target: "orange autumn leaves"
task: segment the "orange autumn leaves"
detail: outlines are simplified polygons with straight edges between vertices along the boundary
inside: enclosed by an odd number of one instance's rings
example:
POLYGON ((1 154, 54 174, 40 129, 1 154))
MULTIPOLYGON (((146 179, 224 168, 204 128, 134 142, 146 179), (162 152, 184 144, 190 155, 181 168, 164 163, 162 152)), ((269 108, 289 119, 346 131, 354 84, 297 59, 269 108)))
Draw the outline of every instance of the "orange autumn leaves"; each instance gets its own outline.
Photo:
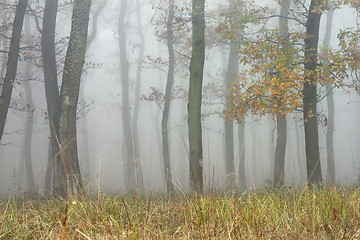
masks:
POLYGON ((304 57, 304 41, 306 35, 295 32, 292 33, 286 38, 279 37, 278 30, 261 30, 255 41, 243 41, 239 46, 240 61, 243 70, 237 76, 238 80, 227 93, 232 101, 232 105, 230 109, 226 110, 225 114, 228 118, 240 121, 248 114, 263 116, 269 114, 274 117, 276 115, 284 115, 302 109, 302 102, 303 96, 302 91, 303 85, 306 80, 308 75, 315 75, 318 84, 322 86, 332 83, 334 87, 348 89, 355 89, 359 90, 358 78, 360 58, 359 45, 359 31, 346 30, 341 32, 338 37, 339 41, 339 49, 335 50, 331 49, 322 49, 318 55, 318 65, 315 71, 305 71, 304 64, 306 60, 304 57), (353 81, 346 81, 350 78, 353 81))
POLYGON ((294 33, 285 39, 278 36, 277 30, 263 30, 258 36, 255 42, 243 42, 239 48, 241 56, 239 62, 243 65, 243 69, 239 75, 239 81, 233 85, 232 89, 228 92, 232 99, 232 106, 226 113, 227 117, 240 121, 249 111, 253 114, 262 116, 268 113, 274 115, 278 114, 283 115, 301 108, 302 104, 302 93, 301 89, 305 76, 302 65, 303 60, 302 55, 302 49, 297 46, 297 44, 302 35, 298 33, 294 33))

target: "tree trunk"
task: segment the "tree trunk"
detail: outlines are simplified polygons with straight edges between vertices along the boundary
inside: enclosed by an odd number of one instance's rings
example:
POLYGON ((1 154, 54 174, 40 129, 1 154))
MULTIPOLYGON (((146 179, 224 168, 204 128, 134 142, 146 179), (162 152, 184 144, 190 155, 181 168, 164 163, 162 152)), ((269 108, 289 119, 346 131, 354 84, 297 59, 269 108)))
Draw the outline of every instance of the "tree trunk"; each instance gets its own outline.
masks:
POLYGON ((118 29, 119 37, 120 61, 121 80, 122 86, 122 121, 124 134, 126 154, 126 180, 126 188, 128 193, 133 194, 137 188, 137 171, 136 166, 135 151, 134 147, 133 138, 130 115, 129 92, 129 63, 127 58, 126 47, 125 20, 126 11, 127 7, 127 0, 122 0, 121 3, 118 29))
POLYGON ((246 179, 245 160, 245 123, 239 123, 238 126, 238 130, 239 150, 239 170, 238 168, 239 174, 239 183, 241 191, 246 189, 246 183, 247 185, 246 179))
POLYGON ((274 169, 274 186, 277 187, 282 187, 285 183, 285 170, 284 172, 285 166, 285 154, 287 138, 287 128, 286 115, 277 114, 276 118, 277 126, 277 138, 275 154, 274 169))
POLYGON ((192 49, 190 67, 189 97, 188 104, 188 120, 189 142, 189 149, 190 183, 191 191, 203 192, 203 165, 202 142, 201 113, 202 86, 203 78, 203 71, 205 56, 205 42, 204 35, 205 27, 204 10, 205 0, 192 0, 192 49))
POLYGON ((17 3, 16 9, 11 38, 6 71, 2 87, 0 102, 0 141, 1 141, 4 131, 7 115, 11 99, 12 92, 16 79, 18 60, 20 41, 23 23, 25 12, 28 4, 28 0, 19 0, 18 5, 17 3))
MULTIPOLYGON (((225 159, 226 165, 226 189, 233 189, 235 186, 235 174, 234 151, 234 137, 233 120, 227 119, 226 117, 225 122, 225 159)), ((225 80, 226 90, 226 99, 225 106, 226 110, 230 109, 232 105, 232 99, 231 94, 228 94, 232 87, 235 81, 234 75, 238 73, 239 69, 238 51, 237 42, 239 33, 239 29, 235 34, 230 44, 230 48, 228 64, 228 68, 226 74, 225 80)), ((229 9, 233 11, 237 6, 233 0, 231 0, 230 3, 229 9)), ((232 20, 236 22, 236 19, 232 20)), ((233 27, 236 29, 236 26, 233 27)))
MULTIPOLYGON (((27 120, 25 125, 24 148, 24 155, 26 175, 27 185, 27 191, 30 195, 35 193, 36 189, 35 188, 35 183, 32 162, 32 139, 34 120, 34 110, 32 92, 30 82, 32 67, 32 63, 31 59, 27 59, 26 62, 24 76, 24 83, 25 93, 27 108, 27 120)), ((25 32, 27 41, 30 41, 30 30, 29 15, 25 19, 25 32)))
POLYGON ((173 32, 174 10, 174 0, 169 0, 169 8, 167 24, 167 43, 169 58, 169 63, 167 76, 167 80, 165 92, 164 102, 164 106, 161 124, 163 158, 164 166, 165 179, 167 190, 167 192, 173 192, 174 188, 173 183, 171 171, 170 157, 169 136, 168 127, 170 108, 172 88, 174 80, 175 57, 174 56, 174 36, 173 32))
MULTIPOLYGON (((334 96, 333 87, 331 83, 326 85, 326 89, 327 97, 326 95, 328 111, 327 122, 326 140, 327 160, 327 166, 326 183, 331 186, 335 185, 336 181, 335 174, 335 170, 334 147, 333 138, 335 126, 334 121, 335 120, 334 115, 334 96)), ((331 35, 331 31, 333 19, 333 9, 331 6, 331 1, 329 1, 330 9, 327 14, 327 19, 325 33, 324 41, 323 45, 328 48, 330 44, 331 35)), ((325 60, 324 64, 326 65, 329 63, 325 60)), ((330 76, 330 73, 326 75, 330 76)))
POLYGON ((58 112, 59 102, 59 90, 57 78, 57 66, 55 48, 55 38, 56 20, 58 8, 58 0, 46 0, 43 19, 41 44, 43 65, 44 74, 45 92, 47 104, 47 108, 50 131, 49 155, 47 167, 45 175, 45 195, 49 197, 51 190, 51 182, 53 182, 53 192, 55 195, 64 196, 66 192, 62 192, 66 189, 66 182, 61 180, 64 179, 64 170, 62 166, 59 154, 59 142, 58 138, 59 128, 58 112), (50 181, 52 177, 54 181, 50 181))
POLYGON ((317 102, 317 82, 316 75, 318 46, 319 32, 321 13, 314 11, 318 6, 319 2, 318 0, 311 0, 306 27, 306 33, 308 37, 305 40, 305 70, 307 74, 304 84, 303 91, 303 114, 305 133, 306 162, 307 166, 307 174, 308 184, 320 184, 322 180, 319 147, 318 133, 317 114, 316 106, 317 102))
POLYGON ((140 46, 138 60, 136 73, 135 92, 135 101, 133 117, 133 134, 134 142, 135 156, 137 175, 137 180, 139 189, 143 189, 144 185, 142 168, 140 154, 140 149, 138 131, 138 119, 140 108, 140 99, 141 81, 141 77, 145 47, 145 37, 143 31, 141 13, 141 6, 139 0, 136 0, 136 11, 138 27, 138 31, 140 39, 140 46))
MULTIPOLYGON (((274 187, 282 187, 285 183, 285 158, 287 139, 287 129, 286 114, 276 113, 277 129, 277 140, 275 152, 274 167, 274 187)), ((279 34, 282 41, 282 47, 285 52, 289 45, 288 36, 289 38, 288 22, 288 18, 290 7, 290 0, 282 0, 281 5, 279 23, 279 34)), ((285 65, 289 66, 290 63, 288 59, 285 65)), ((278 104, 281 104, 281 98, 278 104)))
POLYGON ((60 96, 59 111, 59 135, 61 154, 61 160, 65 170, 67 186, 67 193, 66 197, 71 196, 75 196, 80 193, 83 187, 81 177, 77 149, 76 115, 77 106, 79 94, 81 74, 85 56, 87 37, 89 17, 90 8, 91 4, 91 0, 74 0, 73 7, 72 23, 68 48, 66 55, 60 96))

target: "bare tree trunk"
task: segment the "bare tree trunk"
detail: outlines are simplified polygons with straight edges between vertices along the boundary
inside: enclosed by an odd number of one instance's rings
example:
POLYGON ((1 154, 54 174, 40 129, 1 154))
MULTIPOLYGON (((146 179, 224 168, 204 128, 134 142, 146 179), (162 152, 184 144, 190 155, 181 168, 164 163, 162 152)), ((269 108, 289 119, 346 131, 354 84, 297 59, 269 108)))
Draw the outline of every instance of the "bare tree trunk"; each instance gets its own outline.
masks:
POLYGON ((139 0, 136 0, 136 11, 138 27, 138 31, 140 39, 140 46, 138 60, 136 73, 135 94, 135 101, 133 117, 133 134, 134 142, 135 156, 137 176, 137 180, 139 189, 143 189, 144 185, 143 178, 142 166, 141 164, 140 149, 138 131, 138 119, 140 108, 140 101, 141 79, 142 68, 145 49, 145 37, 143 31, 141 13, 140 9, 141 7, 139 0))
POLYGON ((123 127, 127 161, 126 166, 127 167, 126 174, 129 175, 125 178, 127 182, 126 185, 127 192, 131 194, 135 193, 137 187, 137 174, 135 154, 131 122, 130 115, 129 90, 129 63, 127 58, 126 45, 125 20, 126 11, 127 7, 127 0, 122 0, 121 3, 118 29, 119 37, 120 61, 121 78, 122 88, 122 121, 123 127))
POLYGON ((165 92, 164 102, 164 106, 161 124, 163 154, 164 168, 165 180, 167 188, 167 192, 173 192, 174 188, 173 183, 171 171, 170 156, 169 132, 168 127, 171 99, 171 95, 174 78, 175 61, 174 52, 174 36, 173 32, 174 10, 174 0, 169 0, 169 7, 167 25, 167 43, 169 58, 169 64, 167 76, 167 80, 165 92))
POLYGON ((10 47, 9 51, 8 56, 7 66, 5 76, 2 87, 0 102, 0 142, 3 135, 7 116, 8 111, 11 99, 12 92, 14 83, 15 83, 17 70, 18 60, 20 41, 25 12, 28 4, 28 0, 19 0, 18 5, 17 3, 16 9, 11 38, 10 47))
POLYGON ((287 128, 286 115, 277 114, 276 118, 277 126, 277 138, 275 154, 274 169, 274 186, 276 187, 280 187, 284 185, 285 183, 285 155, 287 136, 287 128))
POLYGON ((189 142, 189 152, 190 160, 189 158, 190 174, 190 186, 193 191, 202 192, 203 190, 203 164, 202 141, 201 107, 203 74, 203 70, 205 57, 205 41, 204 37, 205 25, 204 12, 205 0, 192 0, 192 48, 190 68, 189 98, 188 103, 188 120, 189 142))
POLYGON ((47 108, 50 131, 49 155, 47 167, 45 175, 45 195, 50 197, 51 189, 51 182, 53 183, 53 194, 63 196, 66 192, 62 192, 66 187, 66 182, 61 180, 64 179, 64 170, 62 166, 59 154, 58 135, 58 118, 59 96, 59 90, 57 78, 57 66, 55 48, 55 37, 56 21, 58 6, 58 0, 46 0, 43 19, 41 44, 45 87, 45 92, 47 104, 47 108), (53 181, 50 181, 52 177, 53 181))
MULTIPOLYGON (((31 59, 27 59, 26 62, 24 76, 24 82, 25 94, 27 106, 27 120, 25 125, 24 146, 24 155, 26 175, 27 185, 27 191, 30 195, 36 193, 34 176, 32 162, 32 139, 34 120, 34 110, 31 85, 30 84, 31 73, 32 67, 32 63, 31 59)), ((31 36, 30 35, 30 27, 29 18, 28 15, 25 19, 25 28, 26 40, 29 41, 31 36)))
POLYGON ((240 190, 245 190, 246 188, 247 181, 246 180, 245 159, 245 123, 239 123, 238 126, 238 130, 239 150, 239 168, 238 172, 239 176, 239 180, 240 190))
MULTIPOLYGON (((327 102, 328 111, 327 122, 326 143, 327 157, 327 166, 326 183, 331 186, 335 185, 336 181, 335 169, 334 148, 334 143, 333 139, 335 126, 334 121, 335 120, 334 115, 335 115, 334 110, 334 96, 333 88, 332 84, 326 84, 327 102)), ((333 9, 331 5, 331 1, 329 1, 330 8, 327 14, 327 20, 325 33, 324 42, 323 41, 324 46, 329 47, 330 43, 331 35, 331 31, 333 19, 333 9)), ((323 63, 326 65, 329 63, 327 61, 323 63)))
POLYGON ((305 133, 306 162, 307 164, 307 174, 308 184, 320 184, 322 180, 319 147, 318 133, 317 114, 316 103, 317 105, 317 81, 315 71, 317 67, 317 60, 320 19, 322 14, 314 10, 319 7, 320 1, 318 0, 311 0, 306 27, 306 33, 308 37, 305 40, 305 70, 307 74, 304 84, 303 95, 303 110, 305 133))
POLYGON ((64 197, 75 196, 80 193, 83 188, 79 164, 77 149, 76 115, 77 106, 79 94, 81 74, 85 56, 87 37, 89 17, 90 8, 91 4, 91 0, 74 0, 73 7, 72 23, 68 48, 66 55, 60 96, 59 109, 59 135, 61 154, 61 160, 65 170, 67 186, 67 195, 64 197))

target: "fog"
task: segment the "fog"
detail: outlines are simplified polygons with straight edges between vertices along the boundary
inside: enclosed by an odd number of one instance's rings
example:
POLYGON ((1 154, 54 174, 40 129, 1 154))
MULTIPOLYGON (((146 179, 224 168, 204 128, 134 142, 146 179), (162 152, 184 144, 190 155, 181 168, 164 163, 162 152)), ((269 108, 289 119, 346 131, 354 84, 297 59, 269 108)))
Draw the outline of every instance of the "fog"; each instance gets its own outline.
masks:
MULTIPOLYGON (((99 17, 96 38, 87 51, 81 83, 81 91, 78 109, 77 134, 79 160, 86 190, 90 193, 104 192, 117 194, 126 192, 124 175, 126 160, 124 134, 122 124, 122 110, 118 31, 119 1, 109 0, 99 17), (90 169, 86 169, 87 163, 90 169)), ((136 69, 139 61, 143 61, 141 72, 141 96, 138 126, 139 149, 145 192, 166 192, 166 187, 162 157, 161 122, 163 102, 146 100, 155 88, 164 95, 166 85, 168 53, 166 43, 154 34, 158 31, 166 31, 165 23, 160 23, 167 14, 161 8, 167 8, 166 1, 142 0, 140 9, 145 39, 145 48, 144 59, 138 59, 139 51, 139 38, 136 19, 136 1, 129 1, 126 19, 127 55, 130 65, 130 110, 134 111, 136 69), (161 58, 162 63, 152 63, 151 59, 161 58)), ((204 187, 205 191, 220 191, 225 188, 224 117, 220 114, 224 108, 223 98, 220 93, 216 96, 213 92, 206 95, 206 87, 213 86, 224 88, 224 78, 227 67, 223 62, 227 62, 228 50, 219 42, 206 47, 206 57, 204 69, 202 123, 204 187)), ((0 196, 20 195, 27 191, 27 187, 23 153, 24 141, 24 125, 28 121, 26 107, 28 103, 25 94, 23 76, 26 62, 20 57, 18 72, 19 83, 14 86, 11 104, 0 149, 0 196)), ((334 144, 336 175, 336 185, 342 186, 358 184, 360 176, 360 130, 359 126, 360 112, 360 96, 353 91, 347 93, 340 89, 335 89, 334 97, 335 105, 335 121, 334 144)), ((190 45, 186 50, 179 44, 176 49, 177 62, 173 92, 184 90, 183 96, 178 92, 171 102, 169 131, 172 178, 176 191, 189 191, 189 175, 187 115, 187 94, 189 82, 189 69, 190 45)), ((250 190, 271 186, 274 172, 274 156, 276 140, 275 122, 270 115, 260 117, 249 114, 245 119, 245 155, 246 189, 250 190)), ((33 93, 34 124, 31 150, 32 164, 37 191, 43 194, 45 174, 49 151, 49 131, 42 68, 37 65, 33 66, 31 86, 33 93)), ((304 186, 307 180, 306 169, 304 130, 301 112, 288 114, 287 141, 285 164, 285 181, 287 186, 304 186)), ((331 46, 337 48, 339 43, 336 37, 340 30, 350 27, 356 27, 356 10, 343 6, 334 12, 331 46)), ((65 7, 58 13, 56 32, 56 40, 69 36, 71 8, 65 7)), ((326 150, 326 126, 319 121, 319 135, 322 175, 325 180, 327 171, 326 150)), ((238 125, 234 122, 234 151, 236 175, 238 170, 240 148, 237 135, 238 125)), ((208 0, 206 7, 207 14, 220 14, 217 10, 220 5, 228 6, 224 1, 208 0)), ((40 35, 36 28, 34 17, 30 15, 31 36, 36 44, 40 42, 40 35)), ((257 0, 255 4, 272 7, 278 13, 280 6, 274 2, 257 0)), ((326 24, 326 13, 321 20, 319 43, 322 43, 326 24)), ((318 105, 319 115, 327 115, 326 97, 318 105)), ((276 26, 278 19, 273 19, 267 23, 270 28, 276 26)), ((59 77, 62 73, 62 57, 59 56, 59 77)), ((93 0, 92 13, 100 1, 93 0)), ((182 5, 192 6, 188 1, 183 1, 182 5)), ((290 21, 289 26, 298 27, 295 23, 290 21)), ((319 88, 319 94, 323 94, 324 89, 319 88)), ((183 16, 189 16, 184 9, 183 16)), ((90 14, 90 32, 92 19, 90 14)))

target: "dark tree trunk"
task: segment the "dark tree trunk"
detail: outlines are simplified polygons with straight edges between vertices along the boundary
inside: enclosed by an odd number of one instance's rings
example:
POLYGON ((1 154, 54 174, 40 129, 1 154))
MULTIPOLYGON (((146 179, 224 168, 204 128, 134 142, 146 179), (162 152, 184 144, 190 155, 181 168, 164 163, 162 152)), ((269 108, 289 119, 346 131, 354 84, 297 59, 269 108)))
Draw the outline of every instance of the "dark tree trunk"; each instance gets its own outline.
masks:
MULTIPOLYGON (((287 141, 287 127, 286 114, 277 113, 276 116, 277 140, 275 152, 274 167, 274 187, 282 187, 285 183, 285 157, 287 141)), ((290 0, 282 0, 281 5, 279 23, 279 33, 283 50, 286 52, 289 45, 288 36, 289 38, 288 22, 288 18, 290 7, 290 0)), ((285 65, 289 66, 290 63, 288 59, 285 65)), ((281 104, 281 98, 278 104, 281 104)))
POLYGON ((19 1, 16 7, 15 18, 13 24, 12 34, 11 36, 10 47, 8 55, 7 66, 5 75, 2 87, 0 102, 0 141, 1 141, 4 131, 7 115, 11 99, 12 92, 14 83, 15 83, 17 70, 18 60, 20 41, 23 24, 25 12, 28 4, 28 0, 19 0, 19 1))
POLYGON ((64 170, 62 166, 59 154, 59 142, 58 138, 59 128, 58 124, 59 90, 57 78, 57 66, 55 48, 55 37, 56 21, 58 6, 58 0, 46 0, 43 19, 41 44, 44 75, 45 91, 50 132, 49 155, 47 167, 45 175, 45 195, 49 197, 51 190, 51 182, 53 182, 53 193, 56 195, 65 196, 66 182, 62 181, 64 178, 64 170), (50 181, 52 177, 54 181, 50 181))
POLYGON ((174 36, 173 32, 174 10, 174 0, 169 0, 169 8, 167 24, 167 43, 169 58, 169 64, 167 76, 167 80, 165 92, 164 102, 164 106, 161 124, 163 155, 164 167, 165 179, 167 190, 167 192, 173 192, 174 188, 172 179, 170 159, 169 134, 168 129, 171 98, 172 88, 174 80, 175 57, 174 56, 174 36))
MULTIPOLYGON (((334 148, 334 141, 333 139, 335 126, 334 122, 335 118, 334 107, 334 96, 333 88, 332 84, 327 84, 326 86, 328 114, 327 119, 326 143, 327 157, 327 166, 326 183, 331 186, 335 185, 336 181, 335 169, 334 148)), ((330 9, 327 14, 327 20, 325 32, 324 42, 324 46, 329 47, 330 43, 331 35, 331 31, 333 19, 333 9, 330 5, 330 9)), ((326 65, 329 63, 327 61, 323 63, 326 65)), ((328 78, 329 76, 331 74, 328 74, 328 78)))
POLYGON ((204 37, 205 25, 204 12, 205 0, 192 0, 192 49, 190 67, 189 97, 188 104, 188 120, 189 142, 189 150, 190 182, 190 186, 193 191, 202 192, 203 190, 203 164, 202 141, 201 107, 203 74, 203 70, 205 57, 205 41, 204 37))
POLYGON ((68 48, 66 55, 60 96, 59 109, 59 136, 61 153, 60 151, 61 160, 65 170, 67 186, 67 193, 66 197, 75 196, 80 193, 83 187, 81 177, 77 149, 76 116, 76 112, 79 94, 80 80, 85 56, 87 37, 89 17, 90 8, 91 4, 91 0, 74 0, 73 7, 72 23, 68 48))
POLYGON ((132 129, 130 115, 129 90, 129 63, 127 58, 126 45, 125 20, 126 11, 127 7, 127 0, 122 0, 121 3, 119 21, 118 29, 119 37, 120 61, 121 80, 122 86, 122 120, 124 135, 126 154, 126 168, 125 172, 126 186, 127 192, 131 194, 135 193, 138 186, 137 179, 138 175, 136 163, 132 129))
POLYGON ((317 67, 317 60, 319 32, 321 13, 313 10, 318 7, 319 1, 317 0, 311 0, 306 27, 306 33, 308 37, 305 40, 305 70, 307 74, 304 84, 303 93, 303 114, 305 133, 306 162, 307 166, 307 174, 308 184, 320 184, 322 180, 319 147, 318 133, 317 114, 316 103, 317 105, 317 80, 315 71, 317 67))

